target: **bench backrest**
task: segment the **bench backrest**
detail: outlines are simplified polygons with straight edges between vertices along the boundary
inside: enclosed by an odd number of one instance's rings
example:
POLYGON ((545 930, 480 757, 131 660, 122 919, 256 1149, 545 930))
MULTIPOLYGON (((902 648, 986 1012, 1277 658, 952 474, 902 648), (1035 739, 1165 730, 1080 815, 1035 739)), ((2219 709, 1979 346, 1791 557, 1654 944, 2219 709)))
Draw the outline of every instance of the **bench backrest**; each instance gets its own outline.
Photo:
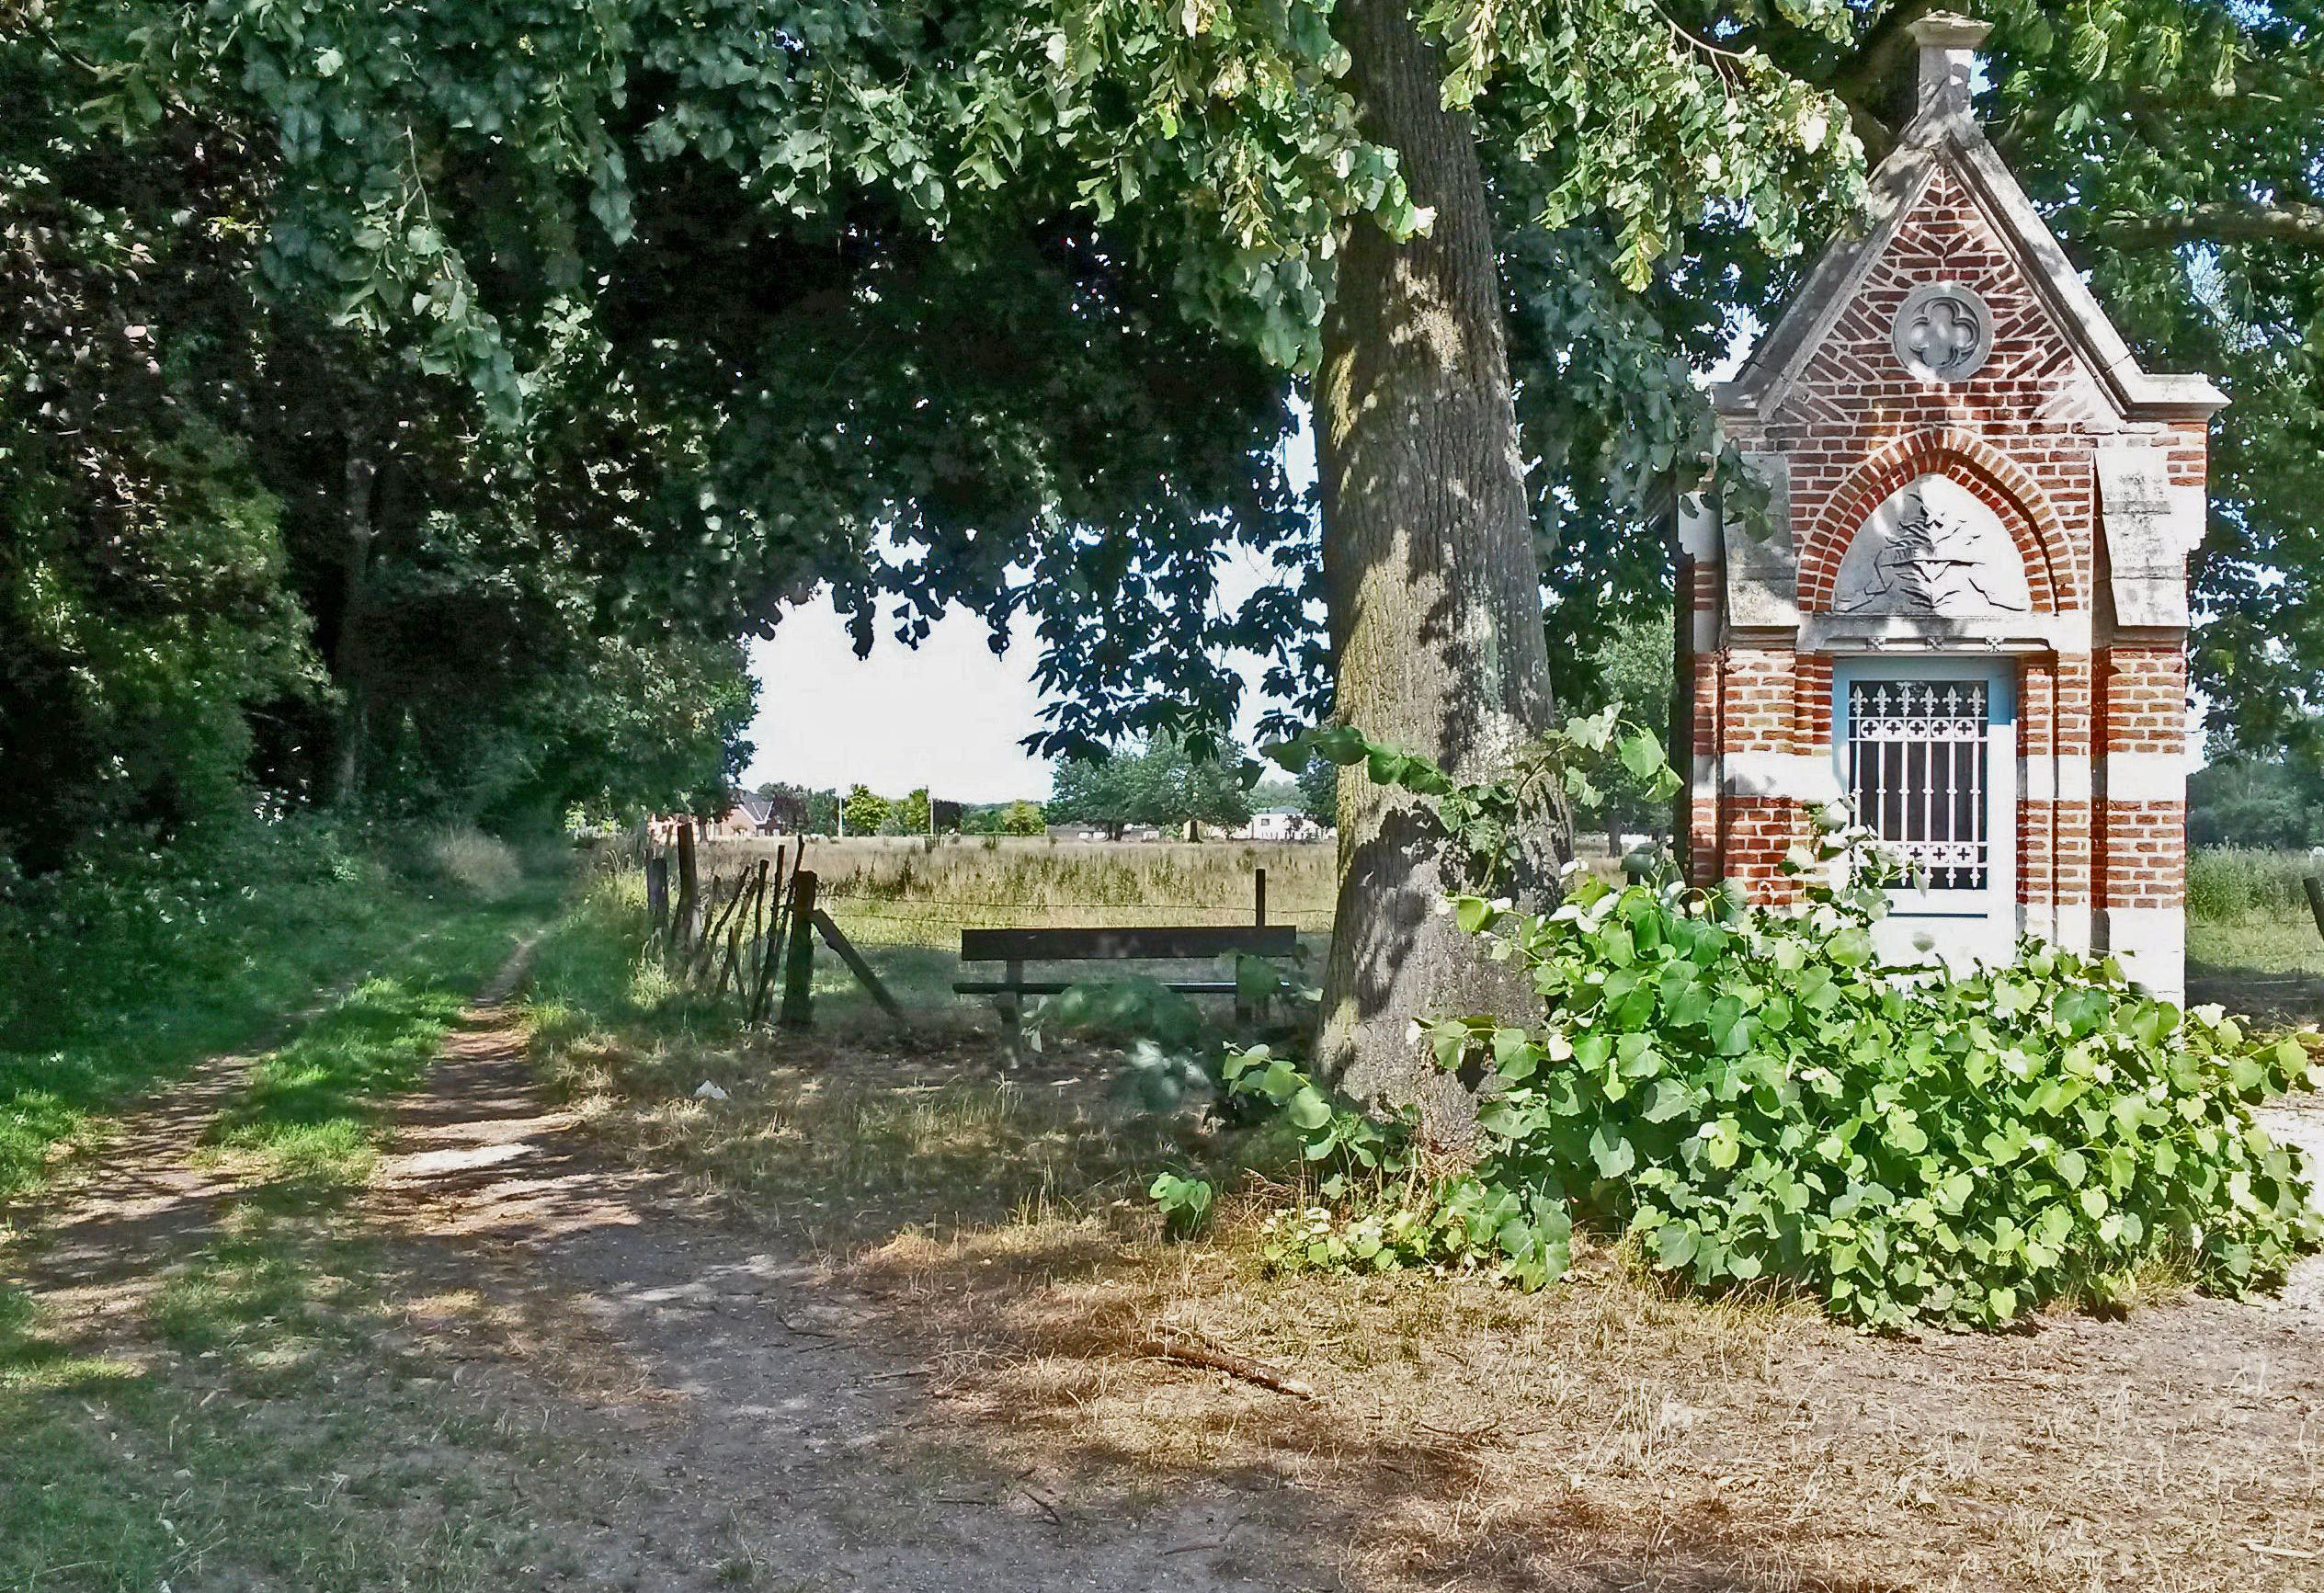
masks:
POLYGON ((959 957, 962 962, 1209 958, 1238 953, 1260 956, 1292 956, 1297 951, 1297 929, 1293 925, 1270 926, 963 929, 959 957))

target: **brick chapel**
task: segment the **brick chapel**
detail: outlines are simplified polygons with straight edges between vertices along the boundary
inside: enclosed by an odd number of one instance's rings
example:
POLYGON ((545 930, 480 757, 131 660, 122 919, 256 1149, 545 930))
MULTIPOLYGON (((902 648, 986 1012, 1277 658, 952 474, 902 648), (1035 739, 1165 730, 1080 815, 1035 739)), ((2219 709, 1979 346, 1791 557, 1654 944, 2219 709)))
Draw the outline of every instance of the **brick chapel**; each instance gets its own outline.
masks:
POLYGON ((1695 882, 1736 882, 1765 899, 1784 895, 1783 853, 1808 832, 1807 808, 1839 798, 1919 868, 1883 929, 1885 956, 2001 961, 2022 933, 2119 955, 2136 981, 2172 999, 2184 990, 2187 560, 2204 532, 2207 421, 2227 401, 2205 378, 2145 372, 1973 119, 1969 80, 1985 24, 1938 14, 1915 24, 1917 112, 1873 177, 1873 208, 1863 233, 1832 244, 1785 314, 1715 399, 1722 430, 1771 495, 1765 518, 1691 497, 1680 511, 1680 590, 1693 610, 1681 631, 1680 725, 1692 725, 1693 771, 1682 824, 1695 882))

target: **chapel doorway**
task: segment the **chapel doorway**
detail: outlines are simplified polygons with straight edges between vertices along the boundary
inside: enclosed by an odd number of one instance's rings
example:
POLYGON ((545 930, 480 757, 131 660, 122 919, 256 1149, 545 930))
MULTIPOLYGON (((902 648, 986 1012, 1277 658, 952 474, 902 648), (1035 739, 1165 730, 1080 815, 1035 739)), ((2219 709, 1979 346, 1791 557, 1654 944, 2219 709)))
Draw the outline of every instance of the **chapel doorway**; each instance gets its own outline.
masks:
POLYGON ((2015 673, 2008 665, 1972 660, 1864 658, 1842 661, 1834 671, 1834 754, 1840 783, 1861 822, 1911 864, 1915 878, 1892 893, 1892 910, 1874 933, 1883 958, 1906 962, 1940 958, 1957 970, 2008 961, 2017 937, 2017 785, 2015 673))

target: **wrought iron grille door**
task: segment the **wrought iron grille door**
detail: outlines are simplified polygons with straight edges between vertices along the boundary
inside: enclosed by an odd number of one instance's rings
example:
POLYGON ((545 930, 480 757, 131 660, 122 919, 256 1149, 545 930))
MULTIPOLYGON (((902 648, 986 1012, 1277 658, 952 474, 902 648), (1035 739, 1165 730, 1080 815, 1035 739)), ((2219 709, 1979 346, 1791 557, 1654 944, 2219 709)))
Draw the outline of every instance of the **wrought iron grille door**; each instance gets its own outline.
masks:
POLYGON ((1848 761, 1849 787, 1859 820, 1915 866, 1919 888, 1935 892, 1984 891, 1991 884, 1991 787, 1988 685, 1980 679, 1862 680, 1850 683, 1848 761))

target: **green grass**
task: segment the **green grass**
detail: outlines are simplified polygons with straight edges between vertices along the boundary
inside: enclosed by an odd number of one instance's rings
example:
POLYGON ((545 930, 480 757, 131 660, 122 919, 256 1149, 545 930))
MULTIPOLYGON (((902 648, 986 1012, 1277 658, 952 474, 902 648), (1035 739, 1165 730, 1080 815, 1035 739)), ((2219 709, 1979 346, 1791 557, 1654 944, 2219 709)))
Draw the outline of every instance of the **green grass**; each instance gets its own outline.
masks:
MULTIPOLYGON (((481 977, 476 964, 520 922, 542 914, 554 884, 541 879, 487 901, 439 877, 411 877, 320 827, 288 825, 191 842, 169 857, 143 856, 25 889, 0 904, 0 1202, 38 1189, 60 1148, 90 1140, 122 1102, 181 1075, 204 1057, 266 1043, 334 984, 368 974, 427 982, 481 977)), ((305 1104, 321 1122, 338 1114, 326 1098, 351 1060, 328 1054, 336 1042, 364 1049, 352 1032, 369 1022, 407 1021, 374 1009, 395 999, 384 991, 336 1008, 306 1050, 260 1072, 275 1098, 258 1116, 290 1122, 305 1104)))
MULTIPOLYGON (((1029 1210, 1122 1201, 1143 1210, 1143 1186, 1173 1141, 1176 1124, 1108 1098, 1111 1059, 1063 1060, 1045 1076, 996 1077, 989 1047, 954 1045, 932 1024, 902 1037, 870 1005, 835 958, 818 956, 814 1033, 741 1032, 733 1014, 674 986, 642 946, 632 893, 618 876, 597 881, 539 942, 530 990, 535 1059, 553 1083, 601 1131, 648 1156, 700 1173, 758 1215, 817 1245, 848 1246, 921 1224, 940 1230, 1009 1220, 1029 1210), (706 1079, 727 1092, 727 1100, 705 1107, 692 1093, 706 1079)), ((895 974, 926 947, 862 948, 895 974)), ((951 957, 929 968, 930 998, 949 1005, 951 957)))
POLYGON ((386 1320, 372 1254, 309 1211, 270 1213, 257 1201, 238 1207, 221 1238, 170 1280, 149 1308, 147 1326, 166 1349, 158 1360, 88 1350, 67 1338, 22 1295, 0 1292, 0 1593, 146 1593, 162 1587, 268 1587, 335 1593, 393 1589, 470 1593, 536 1584, 541 1543, 525 1477, 570 1465, 542 1440, 500 1429, 470 1401, 446 1402, 427 1362, 364 1354, 386 1320))
POLYGON ((489 905, 470 905, 442 919, 430 934, 391 957, 386 971, 365 981, 255 1065, 246 1089, 213 1125, 208 1139, 220 1154, 254 1166, 267 1178, 331 1184, 360 1184, 375 1159, 383 1098, 416 1087, 461 1008, 511 945, 518 926, 541 914, 545 905, 536 890, 489 905))
MULTIPOLYGON (((209 1150, 253 1182, 225 1211, 215 1236, 193 1256, 145 1258, 162 1276, 142 1303, 142 1336, 83 1342, 23 1293, 0 1289, 0 1593, 256 1586, 347 1593, 391 1589, 468 1593, 537 1584, 541 1543, 527 1474, 552 1474, 569 1463, 542 1439, 501 1430, 470 1401, 447 1401, 426 1358, 389 1349, 401 1279, 343 1214, 374 1161, 391 1098, 416 1087, 464 1001, 507 953, 519 927, 544 915, 555 883, 542 879, 493 899, 437 900, 381 875, 388 894, 296 961, 311 978, 373 971, 256 1062, 248 1084, 209 1130, 209 1150)), ((214 1026, 177 1029, 172 1045, 132 1052, 133 1064, 87 1069, 65 1122, 85 1135, 121 1093, 193 1058, 189 1039, 259 1030, 313 992, 269 975, 213 994, 214 1026)))

